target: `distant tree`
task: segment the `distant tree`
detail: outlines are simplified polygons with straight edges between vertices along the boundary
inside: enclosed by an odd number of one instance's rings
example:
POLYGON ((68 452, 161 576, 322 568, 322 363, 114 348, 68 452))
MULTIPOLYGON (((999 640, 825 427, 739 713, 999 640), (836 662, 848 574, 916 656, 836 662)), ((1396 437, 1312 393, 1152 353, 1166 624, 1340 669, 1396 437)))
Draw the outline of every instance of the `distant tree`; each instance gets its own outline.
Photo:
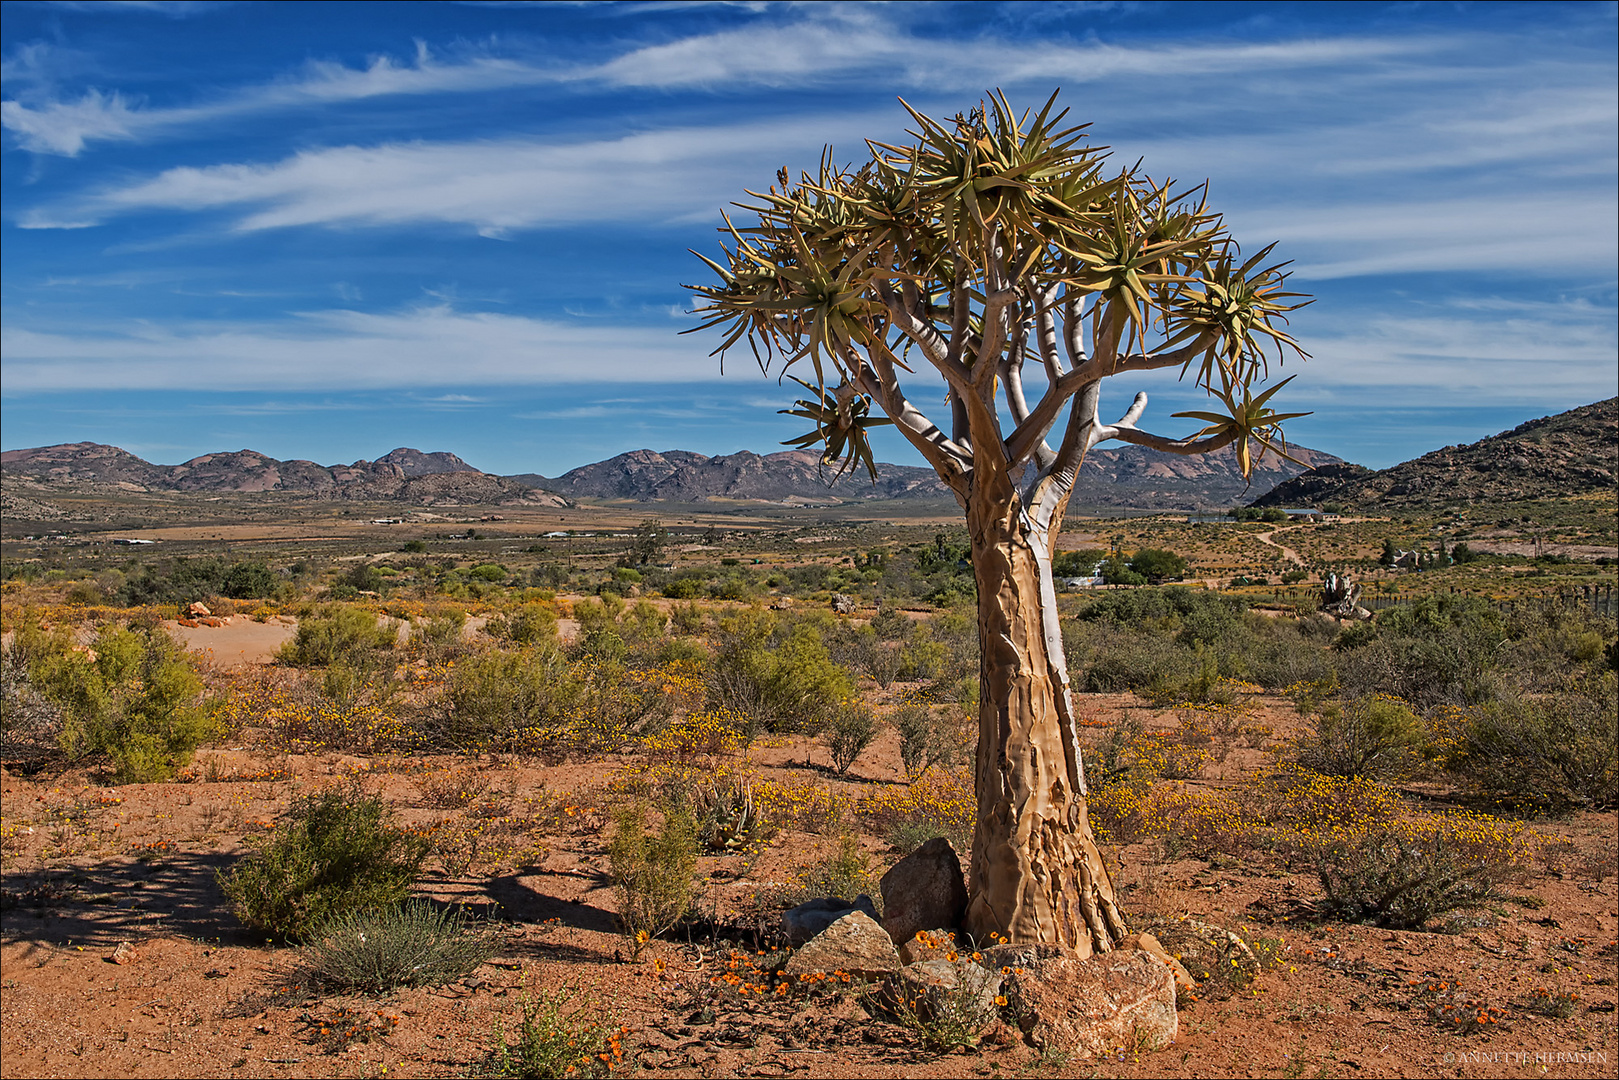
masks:
POLYGON ((266 564, 255 562, 244 562, 231 565, 222 576, 220 595, 235 599, 261 598, 274 595, 279 587, 279 580, 266 564))
POLYGON ((1167 550, 1150 548, 1144 548, 1137 551, 1128 563, 1129 569, 1154 582, 1169 580, 1178 580, 1185 575, 1187 564, 1185 559, 1167 550))
POLYGON ((1279 445, 1282 415, 1271 408, 1266 349, 1298 348, 1281 326, 1296 304, 1267 248, 1245 258, 1198 186, 1178 190, 1132 169, 1105 173, 1105 155, 1055 111, 1055 96, 1035 115, 1015 113, 1003 96, 942 124, 911 110, 917 129, 908 145, 870 144, 871 158, 856 168, 837 167, 828 149, 816 174, 793 181, 785 169, 744 208, 755 220, 722 228, 729 241, 720 261, 704 259, 720 281, 695 287, 704 328, 721 329, 720 355, 746 340, 758 362, 814 375, 791 413, 815 423, 799 445, 819 445, 840 474, 861 465, 875 478, 869 430, 891 422, 930 464, 964 510, 971 537, 981 648, 976 825, 967 929, 981 942, 997 932, 1016 942, 1057 942, 1087 952, 1111 949, 1126 932, 1101 855, 1087 824, 1084 773, 1056 606, 1051 559, 1073 486, 1088 449, 1111 439, 1175 454, 1199 454, 1234 445, 1240 470, 1251 475, 1256 452, 1279 445), (1213 398, 1213 410, 1184 413, 1205 426, 1193 435, 1176 439, 1143 429, 1144 394, 1113 424, 1101 421, 1101 385, 1113 376, 1170 368, 1186 373, 1213 398), (943 379, 948 407, 942 428, 920 410, 939 391, 905 392, 924 370, 943 379), (1024 371, 1045 377, 1031 401, 1024 371))
POLYGON ((645 565, 657 559, 667 545, 669 538, 669 531, 657 518, 643 520, 634 533, 630 555, 635 565, 645 565))
POLYGON ((1053 574, 1058 577, 1089 577, 1095 572, 1095 568, 1106 556, 1106 552, 1096 549, 1083 549, 1074 551, 1058 553, 1052 559, 1053 574))
POLYGON ((1101 575, 1103 583, 1109 585, 1125 585, 1129 586, 1144 585, 1148 583, 1146 576, 1132 569, 1126 559, 1116 554, 1107 557, 1101 564, 1101 575))

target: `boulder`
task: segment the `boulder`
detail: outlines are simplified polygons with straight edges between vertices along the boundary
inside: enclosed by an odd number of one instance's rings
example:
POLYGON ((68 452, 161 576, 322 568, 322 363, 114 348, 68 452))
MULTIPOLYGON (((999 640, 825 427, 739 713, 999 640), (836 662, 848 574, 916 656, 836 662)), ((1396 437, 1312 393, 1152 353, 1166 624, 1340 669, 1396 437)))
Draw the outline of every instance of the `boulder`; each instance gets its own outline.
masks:
POLYGON ((959 859, 949 841, 943 837, 935 837, 895 864, 881 879, 880 888, 884 903, 884 927, 896 943, 907 943, 920 931, 959 926, 966 909, 967 892, 959 859))
POLYGON ((796 945, 807 941, 826 930, 834 922, 853 911, 862 911, 874 921, 879 917, 872 899, 861 893, 853 902, 835 897, 813 899, 783 912, 782 917, 783 928, 790 942, 796 945))
POLYGON ((841 972, 857 978, 876 979, 901 968, 899 956, 887 934, 878 923, 863 911, 855 910, 844 915, 794 953, 783 968, 784 974, 793 977, 819 972, 841 972))
POLYGON ((1160 1050, 1171 1044, 1177 1035, 1176 984, 1172 969, 1150 953, 1139 948, 1119 949, 1081 959, 1075 952, 1048 946, 1002 946, 985 952, 983 961, 1002 973, 1002 992, 1008 1000, 1007 1010, 1030 1044, 1045 1054, 1097 1057, 1121 1051, 1160 1050))
POLYGON ((902 962, 907 965, 933 960, 955 960, 972 953, 972 947, 958 943, 958 935, 953 931, 942 929, 919 931, 909 939, 898 944, 898 949, 902 962))
POLYGON ((847 615, 855 613, 857 606, 855 601, 847 595, 835 592, 831 597, 830 604, 831 608, 835 613, 847 615))
POLYGON ((1179 991, 1190 993, 1196 989, 1197 984, 1183 964, 1168 952, 1155 936, 1149 933, 1143 932, 1127 936, 1118 948, 1123 951, 1137 949, 1148 954, 1170 969, 1174 977, 1176 986, 1179 991))
POLYGON ((941 958, 907 965, 887 977, 879 999, 885 1008, 903 1017, 912 1016, 925 1022, 942 1022, 968 1030, 976 1035, 999 1020, 1001 1015, 996 1000, 1004 980, 999 973, 965 959, 952 962, 941 958))

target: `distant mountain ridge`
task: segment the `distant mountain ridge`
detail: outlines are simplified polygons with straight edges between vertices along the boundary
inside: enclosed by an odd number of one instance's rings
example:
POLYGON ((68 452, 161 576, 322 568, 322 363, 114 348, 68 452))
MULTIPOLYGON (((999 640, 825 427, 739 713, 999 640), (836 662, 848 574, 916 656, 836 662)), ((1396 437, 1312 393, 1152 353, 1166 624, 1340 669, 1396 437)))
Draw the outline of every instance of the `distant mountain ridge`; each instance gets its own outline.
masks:
MULTIPOLYGON (((172 467, 152 464, 115 446, 83 442, 0 453, 0 470, 10 479, 45 485, 86 483, 117 486, 130 491, 202 493, 279 493, 337 500, 393 500, 419 504, 502 503, 564 504, 568 497, 687 503, 722 500, 812 503, 839 503, 877 499, 950 499, 952 495, 931 469, 880 463, 875 485, 860 469, 829 489, 826 481, 834 475, 813 452, 793 450, 762 455, 747 451, 713 457, 690 451, 633 450, 550 479, 534 473, 503 477, 478 471, 455 454, 398 448, 375 460, 326 466, 307 460, 279 460, 251 450, 204 454, 172 467)), ((1163 509, 1232 505, 1248 491, 1266 490, 1312 466, 1340 463, 1336 457, 1298 446, 1288 450, 1303 466, 1267 453, 1260 458, 1250 487, 1239 474, 1234 449, 1187 458, 1129 446, 1090 451, 1071 500, 1075 506, 1163 509)), ((14 483, 9 498, 22 498, 14 483)))
MULTIPOLYGON (((873 499, 951 498, 950 492, 931 469, 879 463, 875 485, 861 469, 846 476, 830 490, 826 483, 834 470, 821 468, 817 454, 801 450, 760 455, 747 451, 712 457, 681 450, 657 452, 643 448, 577 468, 554 479, 528 473, 512 478, 573 497, 683 502, 723 499, 793 500, 839 502, 873 499)), ((1341 463, 1339 458, 1303 447, 1289 447, 1289 453, 1305 464, 1297 465, 1268 452, 1258 460, 1251 487, 1242 477, 1232 447, 1213 454, 1185 457, 1129 446, 1112 449, 1093 449, 1085 460, 1071 500, 1075 506, 1163 509, 1200 505, 1227 506, 1239 501, 1247 490, 1265 490, 1312 467, 1341 463)))
POLYGON ((0 473, 41 483, 82 483, 111 485, 134 491, 245 493, 275 492, 341 500, 397 500, 421 505, 531 503, 558 505, 566 502, 558 496, 532 490, 529 486, 477 470, 453 453, 398 448, 376 460, 328 466, 305 460, 278 460, 252 450, 206 454, 174 466, 155 465, 114 446, 85 442, 3 452, 0 456, 0 473))
POLYGON ((1419 507, 1466 502, 1512 501, 1614 490, 1619 474, 1619 398, 1613 398, 1526 422, 1515 428, 1467 445, 1448 446, 1383 470, 1374 471, 1355 466, 1321 467, 1279 484, 1251 503, 1255 506, 1305 506, 1331 502, 1348 508, 1387 507, 1419 507))

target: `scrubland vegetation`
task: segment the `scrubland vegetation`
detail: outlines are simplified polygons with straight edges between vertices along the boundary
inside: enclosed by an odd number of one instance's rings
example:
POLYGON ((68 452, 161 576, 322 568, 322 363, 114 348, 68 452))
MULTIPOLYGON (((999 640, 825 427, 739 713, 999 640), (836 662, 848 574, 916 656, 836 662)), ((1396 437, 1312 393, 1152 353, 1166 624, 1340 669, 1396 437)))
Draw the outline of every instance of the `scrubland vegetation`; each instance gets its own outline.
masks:
MULTIPOLYGON (((199 826, 194 842, 246 835, 217 873, 223 906, 248 937, 293 945, 288 998, 389 994, 466 979, 504 949, 511 925, 419 899, 432 883, 520 876, 571 835, 592 851, 627 963, 677 942, 730 943, 752 958, 702 983, 735 1009, 831 991, 798 986, 755 954, 784 943, 775 935, 776 911, 811 896, 877 894, 876 881, 890 864, 934 836, 947 836, 966 859, 975 815, 971 770, 978 633, 964 545, 948 535, 881 543, 837 562, 735 554, 670 570, 646 534, 570 569, 537 551, 509 563, 430 554, 433 547, 325 569, 227 560, 155 560, 114 574, 7 566, 1 755, 9 775, 47 785, 70 773, 88 782, 75 811, 7 800, 2 831, 8 878, 113 858, 162 859, 175 841, 127 844, 97 823, 98 790, 253 782, 272 793, 261 816, 199 826), (288 626, 274 663, 229 669, 184 653, 166 628, 202 602, 212 614, 288 626), (577 767, 576 785, 499 782, 499 768, 577 767), (247 748, 258 774, 225 773, 219 747, 247 748), (833 593, 853 597, 857 611, 830 609, 833 593)), ((1099 562, 1194 581, 1075 592, 1064 596, 1063 640, 1086 729, 1091 823, 1111 859, 1297 877, 1306 884, 1273 929, 1236 938, 1241 948, 1185 930, 1184 917, 1154 900, 1152 876, 1121 875, 1132 925, 1158 933, 1201 983, 1181 1004, 1195 1010, 1282 977, 1287 934, 1336 924, 1471 933, 1501 919, 1549 866, 1601 883, 1615 870, 1556 830, 1570 816, 1619 806, 1613 618, 1549 592, 1531 602, 1523 569, 1584 569, 1505 555, 1388 579, 1396 600, 1367 622, 1337 622, 1269 591, 1203 588, 1217 530, 1276 528, 1135 523, 1065 557, 1084 572, 1099 562)), ((526 988, 500 1030, 487 1029, 476 1068, 490 1075, 603 1075, 622 1066, 628 1018, 548 990, 526 988)), ((1341 565, 1376 575, 1381 533, 1371 523, 1339 527, 1358 538, 1354 559, 1329 561, 1339 541, 1329 526, 1281 534, 1316 572, 1341 565)), ((375 1008, 324 1029, 321 1046, 385 1039, 395 1029, 375 1008)), ((968 1043, 860 997, 872 1013, 941 1052, 968 1043)))

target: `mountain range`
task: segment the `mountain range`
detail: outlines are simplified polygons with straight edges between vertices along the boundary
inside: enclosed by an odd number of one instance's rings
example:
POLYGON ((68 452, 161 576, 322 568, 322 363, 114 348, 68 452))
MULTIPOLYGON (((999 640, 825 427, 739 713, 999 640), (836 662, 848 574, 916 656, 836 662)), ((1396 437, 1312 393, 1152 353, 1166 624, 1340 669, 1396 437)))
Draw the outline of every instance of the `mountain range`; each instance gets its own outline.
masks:
POLYGON ((1327 464, 1280 483, 1254 501, 1254 506, 1302 506, 1332 503, 1348 508, 1385 507, 1421 507, 1459 503, 1503 502, 1614 491, 1619 472, 1619 398, 1613 398, 1534 420, 1470 444, 1448 446, 1378 472, 1345 463, 1327 464))
MULTIPOLYGON (((560 504, 576 498, 689 503, 717 500, 747 500, 801 504, 832 504, 873 499, 950 499, 950 493, 930 469, 881 463, 875 484, 861 471, 828 488, 832 474, 811 451, 787 451, 761 455, 747 451, 712 457, 689 451, 632 451, 549 478, 534 473, 500 477, 477 470, 455 454, 399 448, 375 460, 325 466, 306 460, 281 461, 251 450, 206 454, 177 465, 155 465, 114 446, 84 442, 0 453, 0 469, 12 486, 7 492, 7 513, 29 517, 23 486, 110 485, 129 492, 225 493, 274 493, 334 500, 391 500, 423 505, 472 504, 560 504)), ((1260 458, 1251 486, 1241 477, 1233 450, 1186 458, 1129 446, 1089 453, 1071 501, 1075 506, 1159 509, 1231 505, 1248 493, 1264 491, 1310 467, 1340 463, 1337 458, 1303 447, 1289 448, 1299 465, 1268 453, 1260 458)))
MULTIPOLYGON (((512 478, 572 497, 688 502, 716 499, 746 499, 832 503, 869 499, 952 498, 948 490, 930 468, 880 464, 875 483, 859 470, 828 489, 833 470, 821 468, 817 454, 802 450, 759 455, 748 451, 712 457, 685 451, 637 450, 575 469, 553 479, 529 473, 512 478)), ((1095 449, 1087 456, 1071 500, 1077 506, 1157 509, 1231 505, 1249 491, 1264 491, 1310 467, 1339 463, 1340 459, 1308 448, 1291 447, 1288 453, 1304 464, 1295 464, 1268 452, 1259 459, 1251 487, 1242 479, 1233 449, 1187 458, 1129 446, 1116 449, 1095 449)))
MULTIPOLYGON (((109 485, 131 492, 237 493, 279 493, 334 500, 390 500, 422 505, 453 504, 564 504, 563 498, 508 479, 482 472, 452 453, 397 449, 373 461, 361 460, 349 465, 323 466, 308 460, 281 461, 251 450, 205 454, 175 466, 155 465, 112 445, 84 442, 0 453, 0 471, 9 483, 21 479, 40 485, 109 485)), ((7 491, 7 512, 17 509, 16 499, 27 498, 13 488, 7 491)))

